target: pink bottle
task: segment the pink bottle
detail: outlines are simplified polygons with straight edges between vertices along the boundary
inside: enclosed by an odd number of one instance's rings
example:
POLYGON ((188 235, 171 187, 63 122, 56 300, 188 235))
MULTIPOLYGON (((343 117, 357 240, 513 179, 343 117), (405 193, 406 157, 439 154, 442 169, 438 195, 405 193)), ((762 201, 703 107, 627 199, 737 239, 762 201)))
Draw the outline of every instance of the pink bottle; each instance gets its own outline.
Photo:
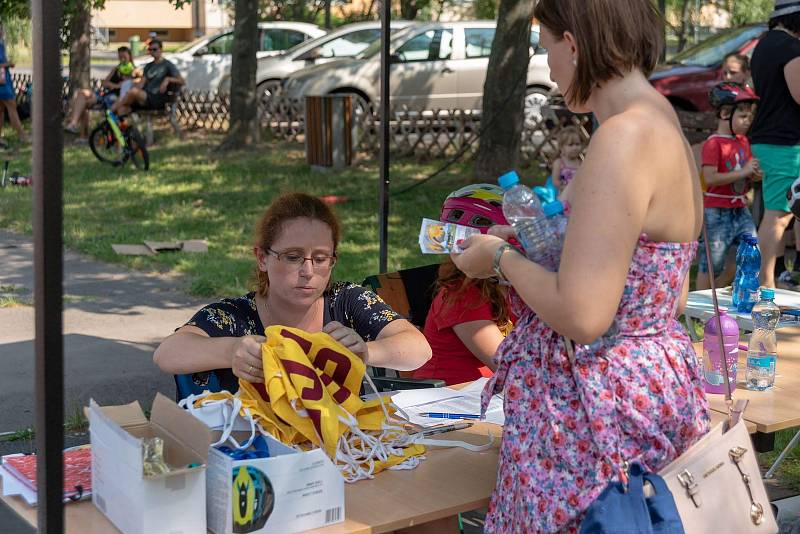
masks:
MULTIPOLYGON (((726 389, 720 352, 716 317, 711 317, 705 324, 703 347, 703 371, 705 391, 709 393, 724 394, 726 389)), ((720 322, 721 322, 725 353, 727 354, 728 374, 731 388, 735 390, 736 382, 736 373, 738 358, 739 329, 736 321, 723 310, 720 310, 720 322)))

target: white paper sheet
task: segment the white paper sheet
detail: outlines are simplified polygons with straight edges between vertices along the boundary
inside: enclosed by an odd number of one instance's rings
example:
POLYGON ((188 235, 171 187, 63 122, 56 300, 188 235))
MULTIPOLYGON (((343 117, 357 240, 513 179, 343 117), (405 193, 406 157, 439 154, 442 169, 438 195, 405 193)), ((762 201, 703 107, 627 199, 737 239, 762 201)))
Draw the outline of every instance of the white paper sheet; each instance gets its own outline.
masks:
POLYGON ((37 502, 37 492, 29 488, 13 474, 2 466, 0 466, 0 477, 2 477, 3 483, 3 496, 15 495, 19 495, 31 506, 36 506, 37 502))
MULTIPOLYGON (((393 402, 408 414, 410 422, 426 427, 439 425, 453 420, 425 417, 420 414, 430 412, 472 414, 480 414, 481 394, 488 380, 487 378, 482 378, 459 390, 447 388, 434 388, 402 391, 393 396, 393 402)), ((484 422, 500 425, 504 424, 503 400, 501 395, 495 395, 489 404, 484 422)))

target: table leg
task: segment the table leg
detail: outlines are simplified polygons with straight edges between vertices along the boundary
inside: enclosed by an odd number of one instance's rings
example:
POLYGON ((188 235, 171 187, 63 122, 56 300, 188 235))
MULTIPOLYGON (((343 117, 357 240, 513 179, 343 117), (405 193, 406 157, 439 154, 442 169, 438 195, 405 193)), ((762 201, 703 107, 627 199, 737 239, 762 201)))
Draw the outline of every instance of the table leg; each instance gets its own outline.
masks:
POLYGON ((765 474, 763 477, 767 479, 772 477, 774 473, 777 468, 782 462, 787 454, 800 442, 800 431, 798 431, 773 464, 765 474))
POLYGON ((755 432, 757 433, 751 434, 752 441, 756 452, 762 453, 767 452, 771 452, 775 448, 774 444, 775 434, 773 433, 755 432))

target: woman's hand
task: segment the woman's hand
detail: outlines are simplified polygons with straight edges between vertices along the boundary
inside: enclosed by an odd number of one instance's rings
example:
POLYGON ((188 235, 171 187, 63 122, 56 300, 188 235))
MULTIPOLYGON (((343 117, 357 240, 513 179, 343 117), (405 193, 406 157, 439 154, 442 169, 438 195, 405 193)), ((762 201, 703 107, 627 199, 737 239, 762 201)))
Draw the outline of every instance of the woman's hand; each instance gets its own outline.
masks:
POLYGON ((488 231, 488 235, 499 237, 505 241, 508 241, 513 238, 516 239, 516 235, 514 230, 511 225, 495 225, 490 227, 488 231))
POLYGON ((467 276, 471 278, 484 279, 492 277, 496 275, 493 269, 494 256, 498 248, 507 242, 496 235, 473 235, 459 245, 464 252, 450 255, 452 260, 459 269, 467 276))
POLYGON ((367 344, 361 336, 353 330, 336 321, 332 321, 323 326, 322 331, 330 335, 335 340, 342 345, 361 358, 366 363, 368 363, 368 349, 367 344))
POLYGON ((264 336, 249 335, 240 338, 236 338, 232 357, 231 366, 234 375, 251 383, 263 383, 264 379, 263 366, 261 352, 261 344, 267 340, 264 336))

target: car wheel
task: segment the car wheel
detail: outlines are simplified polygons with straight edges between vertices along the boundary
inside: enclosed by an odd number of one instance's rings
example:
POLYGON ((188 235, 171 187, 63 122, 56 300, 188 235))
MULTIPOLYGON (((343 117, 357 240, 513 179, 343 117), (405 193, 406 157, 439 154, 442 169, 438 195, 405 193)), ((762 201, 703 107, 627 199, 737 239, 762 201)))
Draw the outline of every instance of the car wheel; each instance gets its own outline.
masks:
POLYGON ((272 97, 280 87, 282 81, 278 80, 269 80, 259 83, 257 87, 257 92, 260 98, 263 103, 267 103, 272 97))
POLYGON ((527 88, 524 103, 524 115, 526 125, 534 126, 542 121, 542 107, 548 103, 549 99, 549 92, 544 89, 535 87, 527 88))

